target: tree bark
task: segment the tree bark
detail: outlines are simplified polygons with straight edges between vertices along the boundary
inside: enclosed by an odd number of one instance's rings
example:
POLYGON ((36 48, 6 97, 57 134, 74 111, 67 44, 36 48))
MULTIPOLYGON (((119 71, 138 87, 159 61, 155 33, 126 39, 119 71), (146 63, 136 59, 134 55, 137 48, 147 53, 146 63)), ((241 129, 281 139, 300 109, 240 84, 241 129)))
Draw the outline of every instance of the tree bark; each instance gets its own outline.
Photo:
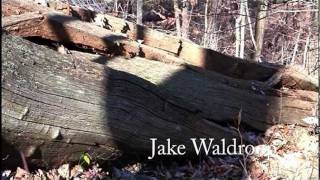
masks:
POLYGON ((118 0, 114 0, 114 7, 113 11, 116 13, 118 13, 118 0))
POLYGON ((248 24, 249 28, 250 36, 252 41, 253 47, 254 45, 254 50, 258 49, 256 47, 255 38, 254 40, 254 35, 252 27, 251 17, 249 11, 249 4, 247 1, 245 5, 245 10, 248 24))
POLYGON ((246 26, 245 17, 245 8, 247 1, 245 0, 241 0, 240 3, 240 18, 241 16, 240 21, 240 45, 239 58, 244 58, 245 41, 245 30, 246 26))
POLYGON ((257 47, 252 59, 257 62, 260 60, 261 56, 261 51, 262 53, 264 34, 266 21, 267 15, 268 6, 267 5, 268 2, 264 0, 259 0, 258 3, 258 10, 256 18, 255 33, 256 47, 257 47))
POLYGON ((203 42, 203 46, 207 48, 208 48, 208 35, 209 31, 208 24, 208 20, 209 16, 208 15, 208 11, 209 1, 207 0, 205 1, 205 5, 204 20, 204 27, 203 42))
POLYGON ((182 20, 181 33, 182 38, 187 39, 188 39, 189 32, 189 28, 190 22, 189 12, 188 7, 189 9, 189 3, 188 1, 184 1, 183 4, 181 16, 182 17, 181 20, 182 20))
POLYGON ((181 19, 180 17, 181 11, 178 5, 178 0, 173 0, 174 7, 175 19, 176 23, 176 27, 177 37, 180 38, 181 38, 181 19))
POLYGON ((143 16, 143 0, 137 0, 137 23, 138 25, 142 25, 143 24, 142 20, 143 16))
POLYGON ((235 55, 233 56, 238 57, 239 57, 240 49, 241 48, 240 45, 241 41, 240 43, 241 36, 240 38, 241 35, 240 26, 241 19, 240 16, 236 18, 235 21, 235 42, 236 40, 235 45, 235 55))
POLYGON ((240 2, 240 6, 239 15, 236 19, 235 29, 236 41, 236 45, 235 57, 242 58, 244 58, 245 34, 245 5, 246 1, 242 0, 240 2))

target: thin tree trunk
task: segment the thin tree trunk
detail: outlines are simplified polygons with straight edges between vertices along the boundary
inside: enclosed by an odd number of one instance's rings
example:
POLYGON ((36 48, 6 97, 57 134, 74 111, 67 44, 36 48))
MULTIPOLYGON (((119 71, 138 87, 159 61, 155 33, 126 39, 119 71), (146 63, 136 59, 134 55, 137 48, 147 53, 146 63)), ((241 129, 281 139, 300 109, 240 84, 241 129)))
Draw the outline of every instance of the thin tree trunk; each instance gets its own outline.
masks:
POLYGON ((118 0, 114 0, 114 12, 118 13, 118 0))
POLYGON ((256 45, 253 31, 252 24, 250 17, 250 15, 248 5, 248 1, 246 4, 246 9, 245 7, 246 12, 247 20, 249 28, 249 30, 252 41, 255 51, 256 51, 257 48, 256 45))
POLYGON ((309 32, 307 37, 304 51, 303 60, 303 65, 306 70, 307 65, 306 61, 307 62, 308 55, 309 45, 311 33, 311 31, 309 28, 309 32))
POLYGON ((292 59, 291 58, 290 64, 293 64, 295 62, 295 58, 298 50, 300 38, 301 32, 301 30, 299 30, 298 37, 297 37, 293 52, 292 59))
POLYGON ((181 36, 186 39, 188 39, 189 24, 190 24, 189 18, 188 7, 188 3, 186 2, 183 3, 182 12, 182 21, 181 36))
POLYGON ((143 24, 142 20, 143 14, 143 0, 137 0, 137 24, 142 25, 143 24))
POLYGON ((128 18, 129 10, 129 5, 131 4, 130 1, 131 0, 128 0, 126 6, 125 10, 124 19, 127 19, 128 18))
POLYGON ((241 18, 239 17, 237 17, 235 23, 236 23, 235 26, 235 32, 236 42, 235 46, 236 50, 235 51, 235 57, 239 57, 240 47, 240 24, 241 18))
POLYGON ((211 1, 207 0, 206 2, 205 11, 205 31, 203 39, 203 45, 205 48, 209 48, 213 50, 218 50, 219 33, 216 32, 218 31, 217 24, 217 14, 219 14, 218 10, 219 6, 219 0, 211 1))
POLYGON ((180 15, 181 11, 178 6, 178 0, 173 0, 174 6, 175 17, 176 23, 176 29, 177 35, 180 39, 181 35, 181 22, 180 15))
POLYGON ((281 46, 281 64, 284 65, 284 46, 281 46))
POLYGON ((245 15, 244 17, 245 11, 245 6, 247 2, 245 1, 247 0, 241 0, 240 5, 240 47, 239 56, 240 58, 244 58, 244 54, 245 38, 245 15))
POLYGON ((267 5, 267 1, 265 0, 259 0, 258 3, 258 10, 256 18, 255 32, 255 36, 256 44, 257 48, 253 56, 253 61, 257 61, 257 63, 260 59, 263 46, 263 41, 264 37, 265 27, 267 15, 267 9, 268 11, 267 5))
POLYGON ((207 0, 205 2, 205 11, 204 20, 205 30, 204 28, 205 32, 204 31, 203 45, 204 47, 208 47, 208 30, 209 32, 208 23, 208 9, 209 1, 207 0))

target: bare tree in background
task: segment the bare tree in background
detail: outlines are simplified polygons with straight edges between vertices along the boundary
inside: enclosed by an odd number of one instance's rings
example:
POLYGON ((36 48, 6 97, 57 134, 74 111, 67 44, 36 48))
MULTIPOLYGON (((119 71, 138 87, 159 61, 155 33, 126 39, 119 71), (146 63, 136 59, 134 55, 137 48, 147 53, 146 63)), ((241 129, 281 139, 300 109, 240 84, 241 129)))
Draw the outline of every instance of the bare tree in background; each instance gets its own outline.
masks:
POLYGON ((203 43, 204 47, 207 47, 208 35, 209 34, 208 31, 209 31, 208 26, 208 17, 209 19, 208 14, 208 12, 209 0, 206 0, 205 3, 205 10, 204 19, 205 27, 204 34, 203 43))
POLYGON ((118 10, 118 0, 114 0, 114 12, 116 12, 117 14, 118 10))
POLYGON ((181 34, 182 38, 188 39, 188 34, 190 22, 189 12, 188 7, 189 9, 189 2, 185 0, 183 0, 182 7, 182 11, 181 15, 182 17, 182 21, 181 34))
POLYGON ((263 42, 265 29, 266 20, 267 16, 268 4, 268 0, 258 0, 258 10, 256 18, 255 32, 256 50, 253 56, 253 61, 259 61, 260 59, 263 46, 263 42))
POLYGON ((176 23, 176 28, 177 36, 180 37, 181 37, 181 22, 180 15, 181 11, 178 6, 178 0, 173 0, 174 8, 175 17, 176 23))
POLYGON ((218 51, 219 48, 218 47, 219 35, 218 30, 219 32, 218 22, 218 18, 220 2, 222 1, 218 0, 210 1, 212 0, 206 0, 205 5, 204 24, 205 28, 204 29, 204 34, 203 38, 202 43, 204 47, 212 49, 218 51))
POLYGON ((245 7, 246 14, 245 12, 247 19, 247 21, 249 29, 250 35, 252 42, 253 45, 254 47, 255 52, 257 48, 256 47, 254 35, 252 26, 251 17, 250 19, 249 5, 247 1, 245 7))
POLYGON ((240 26, 240 47, 239 56, 240 58, 244 58, 245 41, 245 35, 246 21, 245 10, 247 2, 247 0, 241 0, 240 3, 240 16, 241 18, 240 23, 241 21, 240 26))
POLYGON ((240 0, 240 9, 239 16, 236 20, 235 30, 236 38, 236 51, 235 56, 237 57, 244 58, 244 54, 245 30, 245 16, 246 10, 245 12, 246 4, 246 0, 240 0))
POLYGON ((294 62, 297 64, 303 64, 303 67, 311 72, 316 64, 318 54, 316 54, 318 46, 314 44, 318 37, 316 32, 317 16, 317 9, 318 0, 312 1, 293 1, 289 3, 284 3, 288 0, 257 0, 253 1, 245 0, 230 1, 216 0, 202 0, 198 2, 195 0, 173 0, 169 3, 166 1, 120 0, 90 0, 91 4, 86 0, 68 0, 76 2, 82 7, 95 7, 101 1, 105 2, 110 1, 108 11, 119 9, 117 15, 131 21, 133 17, 137 17, 137 23, 142 24, 140 15, 142 15, 143 23, 149 27, 178 35, 176 37, 187 38, 204 47, 215 50, 222 53, 252 60, 253 61, 260 61, 263 57, 267 62, 278 63, 287 63, 294 62), (146 23, 144 18, 149 11, 160 16, 165 21, 157 20, 146 23), (237 16, 237 20, 236 45, 234 40, 235 30, 235 20, 237 16), (297 44, 298 31, 301 27, 301 33, 299 43, 297 44), (310 26, 310 30, 306 29, 310 26), (127 13, 129 18, 126 18, 127 13))
POLYGON ((142 24, 143 12, 143 0, 137 0, 137 24, 142 25, 143 23, 142 24))
POLYGON ((182 38, 188 39, 189 32, 189 28, 190 24, 192 11, 194 6, 197 4, 197 0, 182 0, 182 14, 181 12, 182 19, 181 34, 182 38), (191 9, 189 12, 190 7, 191 9))

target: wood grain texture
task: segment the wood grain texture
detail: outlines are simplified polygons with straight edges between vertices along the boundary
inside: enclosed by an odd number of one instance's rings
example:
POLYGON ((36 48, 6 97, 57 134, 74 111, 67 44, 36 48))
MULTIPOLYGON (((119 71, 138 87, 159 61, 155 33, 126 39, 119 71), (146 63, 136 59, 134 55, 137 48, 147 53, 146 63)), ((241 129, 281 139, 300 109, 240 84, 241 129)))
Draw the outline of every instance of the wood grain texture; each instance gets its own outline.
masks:
MULTIPOLYGON (((188 66, 174 66, 153 61, 149 61, 145 59, 137 57, 129 61, 121 58, 116 58, 106 62, 106 66, 122 71, 130 73, 147 80, 157 85, 170 91, 171 94, 182 99, 198 108, 201 113, 206 119, 210 119, 214 122, 225 123, 231 123, 237 116, 242 107, 242 123, 262 131, 273 125, 278 123, 293 124, 299 124, 304 125, 301 119, 307 116, 311 116, 315 111, 317 100, 317 92, 298 90, 290 90, 282 91, 270 88, 256 81, 249 81, 239 80, 223 76, 221 74, 210 71, 206 71, 188 66)), ((73 56, 81 59, 92 60, 99 59, 99 55, 92 55, 85 53, 77 52, 73 52, 73 56)))
MULTIPOLYGON (((283 72, 280 76, 277 86, 284 86, 291 89, 296 89, 318 91, 318 81, 311 78, 307 75, 297 71, 292 71, 292 69, 270 64, 263 64, 249 61, 225 55, 215 51, 201 47, 187 40, 153 30, 144 26, 137 25, 119 18, 107 15, 104 15, 109 31, 89 23, 82 22, 77 19, 61 15, 62 10, 57 14, 57 7, 53 6, 50 8, 41 9, 37 6, 28 6, 25 1, 24 4, 18 0, 14 0, 12 3, 5 2, 4 6, 10 7, 14 5, 18 6, 22 4, 35 12, 41 10, 46 18, 49 12, 49 15, 43 23, 28 24, 31 28, 29 32, 25 32, 20 30, 19 26, 26 26, 24 21, 13 26, 4 28, 11 32, 24 36, 38 36, 49 39, 80 44, 111 53, 125 54, 127 57, 141 56, 148 59, 174 64, 184 64, 186 63, 209 70, 214 71, 229 77, 246 80, 264 81, 269 82, 276 73, 283 72), (145 41, 141 45, 135 41, 142 38, 145 41), (40 27, 43 33, 36 33, 40 27), (35 25, 37 29, 32 29, 35 25)), ((3 17, 4 26, 11 21, 10 17, 3 17)), ((84 11, 80 8, 72 7, 75 12, 84 11)), ((60 2, 59 7, 66 5, 60 2)), ((23 19, 25 15, 18 15, 23 19)))
POLYGON ((191 137, 210 137, 230 139, 237 136, 229 129, 204 119, 195 107, 182 99, 172 96, 167 90, 160 88, 146 80, 131 74, 110 68, 94 63, 86 62, 58 54, 54 51, 19 38, 3 34, 2 39, 3 45, 2 52, 3 56, 2 69, 2 136, 7 141, 26 151, 33 149, 30 155, 30 159, 41 160, 48 164, 59 164, 61 160, 78 160, 81 152, 87 151, 103 159, 108 159, 120 156, 124 149, 133 149, 132 153, 149 152, 151 144, 149 138, 156 137, 163 143, 169 136, 174 142, 188 144, 191 137))
POLYGON ((37 163, 50 164, 61 164, 61 160, 78 160, 81 152, 88 151, 102 159, 110 159, 121 156, 124 151, 135 153, 150 152, 150 137, 156 137, 163 143, 168 136, 176 143, 190 144, 190 137, 213 137, 217 139, 237 137, 235 133, 228 128, 238 116, 239 110, 243 111, 241 124, 263 131, 272 125, 280 123, 306 125, 300 120, 307 116, 314 116, 317 104, 317 85, 304 76, 291 70, 248 62, 230 57, 225 61, 226 56, 211 50, 207 50, 189 42, 184 44, 178 53, 161 48, 163 41, 155 45, 151 41, 145 44, 140 44, 127 34, 113 32, 62 14, 52 13, 48 9, 44 14, 32 13, 3 17, 2 27, 10 33, 26 37, 40 37, 59 42, 91 47, 113 55, 108 57, 73 51, 71 55, 62 55, 57 52, 11 35, 2 34, 2 71, 2 134, 5 139, 19 149, 23 149, 30 159, 37 163), (289 86, 287 90, 275 89, 277 85, 289 86), (104 58, 105 65, 94 63, 104 58), (126 58, 117 55, 132 56, 132 58, 126 58), (203 66, 212 67, 204 70, 203 66))

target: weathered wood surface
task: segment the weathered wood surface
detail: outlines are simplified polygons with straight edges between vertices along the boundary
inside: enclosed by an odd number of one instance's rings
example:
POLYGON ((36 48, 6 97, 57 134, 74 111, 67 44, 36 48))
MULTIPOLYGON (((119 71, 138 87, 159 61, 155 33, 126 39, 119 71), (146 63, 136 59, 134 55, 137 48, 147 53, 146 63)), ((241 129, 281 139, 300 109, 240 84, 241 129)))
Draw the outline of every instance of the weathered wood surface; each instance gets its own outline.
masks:
POLYGON ((189 137, 203 137, 226 138, 237 137, 225 124, 233 124, 232 120, 236 119, 241 107, 242 109, 242 124, 250 125, 262 131, 272 124, 280 123, 301 123, 301 118, 312 114, 313 109, 316 105, 315 94, 305 100, 300 97, 271 97, 230 86, 221 81, 215 81, 196 71, 187 67, 169 65, 154 61, 137 58, 130 60, 115 58, 107 61, 107 67, 96 63, 89 62, 89 57, 93 56, 92 60, 102 58, 92 55, 78 54, 74 51, 71 58, 58 54, 54 51, 19 38, 3 34, 2 39, 3 45, 2 52, 3 56, 2 69, 2 137, 24 151, 32 159, 40 158, 50 164, 59 164, 63 160, 77 160, 81 152, 88 151, 94 154, 99 154, 99 158, 113 158, 121 153, 123 149, 135 149, 131 152, 145 152, 150 150, 149 138, 156 137, 162 141, 169 136, 174 142, 189 144, 189 137))
MULTIPOLYGON (((10 32, 24 36, 40 36, 48 39, 65 42, 72 42, 76 44, 80 44, 111 52, 117 51, 122 48, 128 46, 124 51, 130 54, 131 52, 139 53, 139 51, 135 45, 131 46, 127 44, 137 43, 135 42, 128 41, 124 35, 111 32, 102 28, 95 27, 94 25, 77 20, 70 17, 64 16, 57 14, 51 14, 43 20, 43 22, 35 24, 26 28, 20 28, 27 23, 18 23, 14 20, 19 19, 13 16, 4 18, 3 26, 10 32), (135 50, 127 50, 133 47, 135 50), (96 31, 91 31, 92 28, 96 31), (7 24, 11 24, 8 27, 7 24), (125 43, 121 45, 124 41, 125 43)), ((228 84, 238 89, 245 89, 251 91, 255 91, 262 96, 266 95, 278 97, 288 96, 298 96, 291 90, 288 92, 279 91, 272 89, 272 87, 282 81, 281 77, 288 77, 286 83, 292 86, 300 85, 297 91, 306 87, 308 87, 313 90, 317 87, 308 81, 302 81, 300 82, 296 80, 292 81, 292 76, 283 76, 287 70, 282 70, 272 76, 267 82, 238 80, 217 74, 213 72, 206 72, 207 77, 216 82, 224 82, 224 84, 228 84)), ((245 118, 245 120, 252 119, 248 121, 255 121, 255 119, 261 119, 262 124, 258 125, 251 122, 247 123, 258 129, 264 129, 266 124, 272 124, 281 120, 285 123, 299 123, 298 119, 310 113, 303 113, 290 120, 292 116, 284 115, 284 120, 283 118, 282 111, 280 114, 276 109, 280 107, 279 103, 280 99, 275 99, 276 104, 272 106, 274 110, 270 113, 268 118, 263 112, 264 119, 253 115, 249 118, 245 118), (273 115, 278 113, 278 116, 273 115)), ((235 111, 239 111, 239 107, 237 107, 232 110, 221 117, 212 117, 213 113, 207 113, 210 114, 207 118, 221 120, 232 119, 231 113, 234 117, 235 111)), ((164 57, 159 55, 159 51, 153 48, 156 56, 160 57, 161 61, 170 62, 177 64, 184 64, 180 59, 176 58, 171 61, 165 57, 172 57, 171 55, 164 57)), ((305 95, 300 95, 304 93, 299 93, 298 98, 314 101, 315 93, 305 91, 305 95)), ((262 106, 260 111, 267 111, 269 104, 270 99, 266 98, 265 105, 262 106)), ((199 105, 209 108, 207 109, 216 109, 221 106, 207 106, 207 101, 203 100, 205 103, 199 105)), ((230 102, 225 103, 229 106, 234 102, 241 102, 234 99, 230 99, 230 102)), ((314 105, 311 102, 311 106, 302 109, 305 111, 310 112, 310 107, 314 105)), ((248 103, 255 104, 255 101, 249 102, 252 99, 248 98, 248 103)), ((203 99, 206 99, 207 93, 203 94, 203 99)), ((250 112, 257 112, 254 107, 250 112)), ((144 47, 153 49, 152 47, 144 46, 144 47)), ((216 101, 212 101, 212 104, 216 104, 216 101)), ((238 66, 237 62, 233 66, 238 66)), ((201 73, 205 71, 197 70, 201 73)), ((196 69, 196 67, 192 67, 191 69, 196 69)), ((286 104, 282 104, 281 106, 286 106, 286 104)), ((286 113, 290 114, 290 110, 286 113)), ((146 52, 143 49, 142 52, 146 52)), ((260 115, 262 113, 256 113, 260 115)), ((290 99, 288 103, 292 100, 290 99)))
MULTIPOLYGON (((113 32, 73 18, 55 13, 49 11, 44 14, 32 12, 27 14, 3 17, 2 27, 11 33, 27 37, 37 36, 61 42, 88 46, 113 55, 123 54, 136 57, 129 59, 115 57, 109 58, 84 53, 74 52, 68 57, 56 54, 55 52, 14 37, 2 35, 4 47, 2 51, 3 56, 2 93, 3 136, 22 148, 32 157, 39 152, 41 157, 51 163, 61 164, 60 160, 77 160, 81 151, 92 151, 108 159, 121 154, 121 150, 129 148, 141 152, 150 150, 149 137, 160 137, 162 141, 167 137, 174 137, 173 141, 180 143, 189 142, 188 138, 196 137, 230 138, 236 136, 224 126, 232 123, 242 109, 242 124, 262 131, 274 124, 280 123, 293 124, 303 124, 301 118, 314 115, 317 103, 317 85, 304 76, 289 69, 270 67, 238 60, 233 58, 218 66, 227 72, 203 70, 199 64, 191 63, 198 66, 188 65, 173 52, 169 52, 149 43, 140 45, 125 34, 113 32), (107 67, 94 63, 87 62, 90 58, 95 62, 100 59, 105 59, 107 67), (288 86, 289 90, 280 90, 272 88, 280 83, 288 86), (249 72, 244 71, 247 67, 260 70, 249 72), (235 73, 237 76, 231 75, 225 72, 235 73), (154 59, 162 62, 147 60, 154 59), (144 59, 135 56, 144 56, 144 59)), ((202 57, 204 49, 190 43, 191 49, 196 47, 195 56, 202 57)), ((190 56, 195 55, 190 51, 190 56)))
POLYGON ((164 44, 168 44, 169 49, 176 49, 169 46, 177 43, 176 38, 150 29, 145 27, 138 28, 134 24, 111 16, 105 15, 111 27, 111 31, 101 28, 89 23, 82 22, 77 19, 59 14, 53 13, 48 10, 49 15, 43 13, 43 21, 39 22, 39 15, 34 13, 34 23, 25 22, 24 20, 31 14, 3 17, 3 28, 12 33, 23 36, 38 36, 49 39, 62 42, 66 42, 85 45, 109 53, 124 54, 129 57, 140 56, 145 58, 173 64, 183 64, 187 63, 210 70, 217 72, 224 75, 239 79, 250 80, 265 81, 267 85, 269 81, 273 81, 272 86, 284 86, 292 89, 296 89, 318 91, 318 82, 308 76, 297 71, 290 69, 278 66, 264 64, 260 64, 239 59, 221 54, 212 50, 206 49, 188 41, 179 40, 179 51, 164 49, 164 44), (145 40, 144 44, 140 44, 133 40, 133 34, 139 31, 144 35, 145 40), (154 38, 156 43, 146 40, 154 38), (126 34, 113 32, 113 31, 122 32, 126 32, 126 34), (127 32, 123 30, 127 28, 127 32), (161 39, 156 38, 161 37, 161 39))
POLYGON ((284 75, 280 75, 279 81, 282 85, 297 89, 311 90, 316 91, 318 88, 318 82, 315 80, 300 72, 295 71, 279 66, 268 64, 261 64, 234 57, 228 56, 210 49, 206 49, 187 40, 182 39, 156 31, 146 27, 141 27, 125 20, 108 15, 104 15, 106 18, 108 23, 113 31, 126 33, 130 39, 136 39, 137 34, 143 30, 146 32, 142 36, 146 45, 160 49, 163 49, 175 54, 180 58, 184 59, 188 63, 195 66, 201 67, 205 69, 215 71, 227 76, 241 79, 250 80, 268 81, 274 73, 280 72, 284 75))
MULTIPOLYGON (((179 49, 181 40, 171 35, 165 34, 147 27, 130 22, 120 18, 115 17, 110 15, 105 14, 103 15, 107 20, 107 24, 109 25, 108 27, 111 31, 119 33, 123 33, 127 35, 129 39, 136 40, 140 39, 144 41, 143 44, 159 49, 161 49, 170 52, 174 54, 178 54, 179 49)), ((80 11, 81 8, 73 7, 72 8, 76 11, 80 11)))
POLYGON ((73 17, 64 15, 57 13, 49 13, 41 16, 39 13, 31 13, 33 12, 21 15, 15 15, 4 17, 2 27, 10 33, 26 37, 40 37, 64 43, 71 43, 84 45, 110 54, 125 55, 129 57, 142 56, 146 58, 173 64, 181 64, 185 63, 183 60, 176 57, 171 53, 148 46, 128 39, 125 34, 115 33, 87 22, 83 22, 73 17), (31 15, 35 18, 32 20, 31 15))
MULTIPOLYGON (((116 58, 113 60, 106 60, 107 66, 122 71, 130 73, 147 80, 170 91, 170 93, 190 103, 199 109, 199 113, 204 117, 218 123, 231 123, 237 116, 242 107, 242 123, 262 131, 266 130, 270 126, 278 123, 291 124, 303 124, 302 119, 307 116, 311 116, 315 112, 317 104, 317 93, 312 91, 294 90, 290 90, 282 91, 274 89, 269 89, 262 83, 255 81, 250 81, 238 80, 223 76, 218 73, 188 66, 175 66, 164 64, 159 62, 151 61, 141 58, 135 58, 129 61, 121 58, 116 58)), ((72 54, 77 58, 95 61, 104 57, 97 55, 91 55, 87 53, 73 52, 72 54)))
MULTIPOLYGON (((169 136, 173 142, 189 144, 191 137, 209 137, 230 139, 237 135, 229 129, 204 119, 198 109, 181 99, 170 95, 168 91, 132 74, 115 70, 96 63, 79 60, 61 55, 49 49, 10 35, 2 34, 2 71, 2 138, 23 150, 30 159, 41 159, 52 165, 61 163, 61 161, 78 160, 81 152, 87 151, 101 158, 109 159, 119 156, 123 149, 133 149, 132 153, 150 152, 151 144, 149 138, 156 137, 162 142, 169 136)), ((132 64, 127 61, 127 63, 119 62, 123 66, 132 64)))
MULTIPOLYGON (((252 80, 267 81, 274 74, 281 71, 285 80, 280 80, 283 84, 292 88, 310 90, 316 90, 318 85, 316 80, 312 79, 306 75, 294 71, 283 67, 269 64, 261 64, 254 62, 246 61, 246 60, 229 56, 223 54, 209 49, 204 48, 188 40, 178 38, 174 36, 159 32, 146 27, 137 25, 133 23, 110 15, 105 14, 103 15, 107 20, 108 27, 114 32, 125 33, 128 38, 133 40, 140 39, 144 39, 144 44, 156 48, 165 50, 174 54, 180 58, 184 59, 187 63, 223 74, 231 77, 248 80, 252 80), (294 86, 292 82, 297 82, 294 86)), ((80 11, 80 8, 74 7, 72 8, 76 11, 80 11)))

